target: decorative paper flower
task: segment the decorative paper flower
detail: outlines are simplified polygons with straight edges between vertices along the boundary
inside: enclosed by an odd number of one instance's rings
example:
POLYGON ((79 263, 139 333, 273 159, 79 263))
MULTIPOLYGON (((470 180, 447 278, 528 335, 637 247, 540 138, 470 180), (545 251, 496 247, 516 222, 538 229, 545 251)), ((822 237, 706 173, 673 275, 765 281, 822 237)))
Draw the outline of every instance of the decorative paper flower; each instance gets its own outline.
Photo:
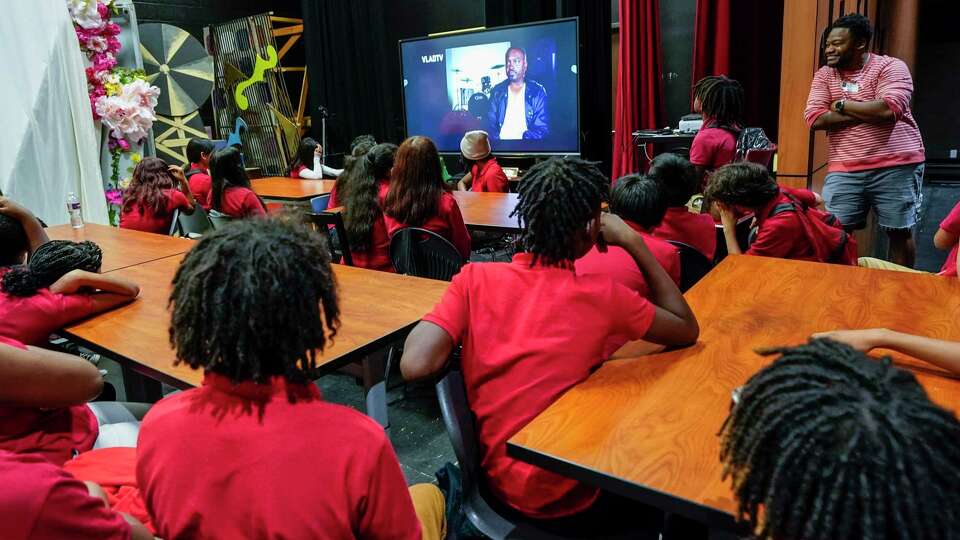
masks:
POLYGON ((123 189, 109 189, 105 191, 107 203, 113 205, 121 205, 123 201, 123 189))
MULTIPOLYGON (((99 2, 95 0, 67 0, 68 9, 75 25, 85 29, 100 29, 104 27, 105 23, 105 19, 109 19, 109 9, 105 15, 101 15, 99 7, 99 2)), ((108 8, 105 4, 104 8, 108 8)))

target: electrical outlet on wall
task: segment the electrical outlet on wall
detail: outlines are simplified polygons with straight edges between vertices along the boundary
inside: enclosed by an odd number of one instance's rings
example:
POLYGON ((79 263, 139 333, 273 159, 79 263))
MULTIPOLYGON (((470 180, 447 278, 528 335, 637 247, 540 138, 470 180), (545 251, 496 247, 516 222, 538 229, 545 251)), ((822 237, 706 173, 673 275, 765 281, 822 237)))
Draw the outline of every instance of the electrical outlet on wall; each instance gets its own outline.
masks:
POLYGON ((958 150, 956 149, 950 149, 949 152, 949 158, 952 159, 957 159, 958 157, 958 150))

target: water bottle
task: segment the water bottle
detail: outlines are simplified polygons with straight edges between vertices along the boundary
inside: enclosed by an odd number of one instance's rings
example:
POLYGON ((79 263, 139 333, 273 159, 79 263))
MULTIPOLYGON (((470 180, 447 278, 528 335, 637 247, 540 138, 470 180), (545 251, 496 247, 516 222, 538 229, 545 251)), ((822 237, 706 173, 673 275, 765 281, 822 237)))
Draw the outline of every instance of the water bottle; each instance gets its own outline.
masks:
POLYGON ((72 227, 76 229, 84 227, 81 208, 81 204, 77 196, 74 192, 70 192, 67 197, 66 202, 67 209, 70 217, 70 223, 72 227))

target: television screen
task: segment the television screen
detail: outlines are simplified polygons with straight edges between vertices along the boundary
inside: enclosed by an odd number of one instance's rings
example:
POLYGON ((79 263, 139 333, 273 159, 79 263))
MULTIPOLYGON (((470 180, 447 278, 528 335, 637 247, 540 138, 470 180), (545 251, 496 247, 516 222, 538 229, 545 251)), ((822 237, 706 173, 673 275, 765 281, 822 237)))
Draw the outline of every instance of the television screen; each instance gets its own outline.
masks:
POLYGON ((406 133, 410 135, 424 135, 433 139, 442 153, 459 153, 459 142, 466 131, 481 129, 489 133, 494 153, 506 154, 579 154, 578 48, 577 18, 544 22, 450 35, 400 41, 406 133))

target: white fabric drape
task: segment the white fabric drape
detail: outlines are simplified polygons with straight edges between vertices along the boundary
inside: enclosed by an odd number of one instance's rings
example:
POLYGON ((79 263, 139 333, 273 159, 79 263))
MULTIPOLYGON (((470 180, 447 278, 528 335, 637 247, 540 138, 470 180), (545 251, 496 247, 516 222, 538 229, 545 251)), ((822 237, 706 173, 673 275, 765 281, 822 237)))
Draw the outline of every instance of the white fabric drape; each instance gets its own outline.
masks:
POLYGON ((4 15, 0 20, 0 51, 3 57, 4 82, 0 85, 0 191, 28 207, 51 226, 69 222, 65 204, 67 194, 72 191, 80 197, 85 221, 106 224, 108 219, 99 160, 99 130, 92 119, 86 85, 85 64, 64 0, 5 1, 4 15))

